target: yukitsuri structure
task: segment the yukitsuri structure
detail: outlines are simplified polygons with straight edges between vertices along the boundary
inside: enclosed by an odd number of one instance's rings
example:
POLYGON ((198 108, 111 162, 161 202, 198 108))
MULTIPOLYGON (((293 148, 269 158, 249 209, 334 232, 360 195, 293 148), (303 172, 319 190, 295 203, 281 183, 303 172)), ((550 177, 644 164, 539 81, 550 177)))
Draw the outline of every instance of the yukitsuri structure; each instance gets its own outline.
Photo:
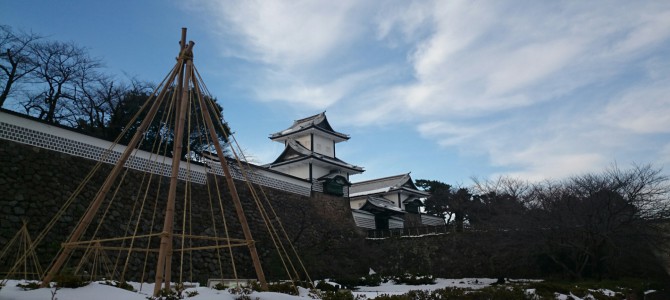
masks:
MULTIPOLYGON (((177 283, 184 283, 184 270, 188 267, 187 256, 197 251, 210 251, 215 258, 211 263, 216 264, 223 275, 222 256, 230 263, 230 274, 238 280, 233 247, 246 248, 257 279, 263 288, 268 288, 265 276, 243 206, 243 200, 247 200, 247 207, 255 207, 262 219, 288 277, 294 282, 309 278, 306 271, 268 199, 260 186, 255 187, 249 178, 254 176, 221 114, 221 109, 217 106, 193 63, 194 42, 186 42, 186 29, 183 27, 176 64, 124 128, 107 153, 101 156, 96 165, 28 248, 26 253, 32 253, 72 203, 85 201, 81 193, 92 181, 104 162, 115 162, 88 206, 42 278, 41 287, 47 287, 68 263, 74 264, 74 272, 89 275, 104 273, 107 279, 125 282, 130 261, 142 260, 144 265, 140 278, 143 282, 147 276, 147 260, 155 258, 155 285, 153 294, 158 296, 162 289, 171 289, 172 275, 178 273, 177 283), (103 236, 106 222, 119 222, 118 218, 112 221, 108 214, 115 201, 133 201, 133 210, 128 213, 123 236, 103 236), (208 222, 206 231, 193 232, 191 226, 194 218, 191 214, 194 206, 209 207, 207 216, 196 216, 199 222, 208 222), (207 197, 191 195, 190 184, 196 180, 206 185, 207 197), (237 224, 228 221, 224 212, 224 197, 233 203, 237 224), (236 184, 246 184, 252 199, 240 199, 236 184), (136 189, 132 199, 118 199, 119 191, 130 188, 136 189), (194 178, 191 168, 207 168, 207 178, 194 178), (140 182, 130 180, 139 176, 125 176, 138 170, 142 176, 140 182), (164 217, 162 229, 154 230, 160 217, 164 217), (161 191, 163 181, 168 184, 166 197, 161 191), (179 271, 172 266, 178 254, 179 271), (87 263, 92 272, 83 272, 87 263), (240 231, 243 237, 232 237, 240 231), (119 145, 119 141, 125 141, 126 146, 119 145), (175 229, 175 223, 182 225, 175 229), (293 263, 296 258, 299 265, 293 263), (227 189, 228 196, 223 195, 227 189)), ((27 258, 27 254, 18 259, 9 273, 14 275, 27 258)))

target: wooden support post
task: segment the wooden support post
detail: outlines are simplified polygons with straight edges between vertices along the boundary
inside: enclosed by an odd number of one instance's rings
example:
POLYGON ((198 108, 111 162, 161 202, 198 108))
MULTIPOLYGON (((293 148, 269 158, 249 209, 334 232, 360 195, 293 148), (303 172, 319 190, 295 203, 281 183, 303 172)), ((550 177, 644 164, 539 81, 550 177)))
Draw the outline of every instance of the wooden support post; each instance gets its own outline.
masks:
MULTIPOLYGON (((189 57, 191 54, 194 43, 191 41, 187 48, 183 49, 179 60, 185 63, 185 71, 181 65, 180 70, 186 73, 182 81, 179 82, 179 90, 181 90, 181 95, 177 104, 177 113, 175 129, 172 163, 172 168, 163 228, 162 232, 155 279, 154 296, 158 295, 164 282, 164 289, 170 289, 173 234, 174 212, 179 169, 182 150, 182 144, 186 114, 188 108, 189 96, 188 98, 190 77, 192 70, 192 61, 189 57)), ((186 38, 183 33, 182 38, 186 38)))
POLYGON ((214 140, 214 145, 228 186, 230 194, 233 200, 238 218, 240 222, 250 253, 254 266, 256 274, 263 290, 267 290, 268 288, 264 274, 251 232, 235 185, 225 157, 216 137, 217 137, 212 120, 207 108, 208 106, 201 92, 198 84, 194 84, 197 94, 197 98, 199 102, 201 109, 205 109, 205 113, 203 113, 206 126, 214 140))

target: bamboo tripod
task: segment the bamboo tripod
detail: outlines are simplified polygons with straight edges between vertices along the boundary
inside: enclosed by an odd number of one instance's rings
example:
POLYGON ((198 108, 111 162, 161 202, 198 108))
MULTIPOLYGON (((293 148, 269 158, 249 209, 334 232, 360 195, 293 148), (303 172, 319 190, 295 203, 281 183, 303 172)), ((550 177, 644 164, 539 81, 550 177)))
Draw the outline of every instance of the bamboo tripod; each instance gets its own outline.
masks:
POLYGON ((184 138, 184 129, 187 124, 187 112, 194 103, 203 110, 202 117, 206 130, 211 137, 217 136, 215 125, 210 113, 213 105, 204 97, 198 81, 199 76, 193 65, 193 52, 194 42, 186 43, 186 29, 183 27, 180 42, 180 52, 175 66, 167 77, 164 87, 157 94, 146 115, 138 127, 127 146, 110 172, 83 216, 67 240, 62 246, 61 251, 53 262, 42 282, 42 287, 48 286, 70 257, 74 249, 81 248, 88 249, 92 247, 98 252, 105 249, 135 251, 158 252, 158 258, 156 264, 154 295, 158 295, 162 287, 169 290, 171 281, 173 249, 173 244, 176 238, 182 238, 182 257, 185 252, 206 248, 227 248, 244 246, 248 248, 255 272, 262 288, 267 289, 267 284, 251 232, 227 160, 224 155, 221 145, 217 142, 212 143, 227 184, 244 237, 244 239, 223 238, 192 235, 185 233, 175 234, 173 226, 175 219, 175 206, 183 146, 181 142, 184 138), (180 96, 175 97, 174 142, 168 191, 162 232, 139 236, 82 241, 81 239, 98 213, 104 201, 124 169, 127 162, 142 140, 144 135, 161 106, 166 100, 168 91, 180 96), (158 249, 137 250, 132 245, 136 238, 151 238, 160 236, 160 245, 158 249), (216 240, 216 246, 184 248, 184 240, 187 236, 191 239, 216 240), (108 241, 124 241, 124 246, 106 247, 100 244, 108 241), (132 246, 125 246, 127 240, 132 246), (176 79, 176 85, 171 85, 176 79))
POLYGON ((44 273, 34 249, 33 241, 28 230, 26 221, 24 221, 22 227, 16 234, 5 246, 0 253, 0 262, 11 254, 16 254, 20 257, 24 258, 21 262, 21 267, 15 273, 22 274, 24 279, 28 279, 30 275, 34 275, 35 278, 41 278, 44 273))

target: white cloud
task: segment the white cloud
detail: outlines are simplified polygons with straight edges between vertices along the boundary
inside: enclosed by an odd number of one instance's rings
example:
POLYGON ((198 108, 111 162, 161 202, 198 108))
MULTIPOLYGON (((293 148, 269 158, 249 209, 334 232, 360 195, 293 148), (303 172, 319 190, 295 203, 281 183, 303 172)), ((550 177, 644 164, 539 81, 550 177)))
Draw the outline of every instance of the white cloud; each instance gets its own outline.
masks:
POLYGON ((661 148, 658 154, 658 158, 655 163, 662 164, 663 164, 667 166, 670 166, 670 143, 666 143, 664 147, 661 148))
MULTIPOLYGON (((533 127, 519 129, 519 122, 513 118, 507 120, 482 124, 469 124, 465 125, 443 122, 430 122, 419 125, 417 129, 423 137, 434 139, 443 147, 458 147, 462 152, 479 154, 484 153, 488 155, 491 165, 511 169, 506 174, 531 180, 540 180, 550 178, 557 178, 604 166, 608 163, 604 155, 597 153, 598 147, 594 147, 586 142, 591 138, 590 133, 579 132, 582 124, 569 125, 555 124, 551 121, 547 123, 537 124, 533 127)), ((501 174, 492 174, 493 177, 501 174)))
MULTIPOLYGON (((356 38, 356 24, 349 19, 357 1, 345 1, 320 2, 310 1, 244 1, 240 2, 222 1, 213 1, 207 2, 207 12, 215 16, 215 22, 218 27, 213 29, 227 36, 238 37, 244 47, 243 51, 251 51, 254 56, 249 58, 258 59, 269 64, 289 68, 312 63, 326 57, 334 51, 337 47, 351 39, 356 38)), ((225 44, 231 41, 221 41, 225 44)))
MULTIPOLYGON (((644 14, 632 22, 636 22, 627 30, 629 31, 625 38, 617 42, 614 47, 614 53, 619 54, 629 54, 659 42, 659 37, 668 36, 670 33, 670 11, 664 10, 659 11, 643 12, 644 14)), ((666 4, 665 8, 668 8, 666 4)))
POLYGON ((346 74, 327 83, 323 84, 314 84, 307 82, 302 78, 287 72, 268 72, 267 76, 258 82, 259 85, 252 87, 259 99, 266 101, 275 101, 279 100, 313 110, 321 110, 341 100, 346 96, 350 96, 353 91, 359 90, 364 87, 366 82, 372 82, 378 77, 383 77, 387 69, 372 69, 346 74))
POLYGON ((443 147, 464 145, 475 142, 477 138, 483 136, 495 128, 495 124, 478 125, 474 124, 462 125, 441 121, 433 121, 419 124, 417 128, 422 137, 433 139, 437 139, 437 143, 443 147))
MULTIPOLYGON (((517 171, 507 172, 504 174, 515 178, 523 178, 532 181, 538 181, 558 179, 580 174, 585 172, 589 172, 602 169, 610 162, 599 154, 593 153, 576 154, 554 153, 543 153, 544 159, 540 161, 527 161, 527 163, 521 166, 522 171, 517 171)), ((491 177, 496 177, 501 174, 495 174, 491 177)))
POLYGON ((410 2, 408 6, 398 5, 388 5, 380 9, 375 17, 376 29, 376 35, 377 39, 384 39, 389 37, 393 31, 399 31, 402 36, 402 40, 406 42, 413 40, 415 35, 429 22, 429 18, 434 7, 433 5, 425 5, 421 2, 410 2))
POLYGON ((506 53, 504 59, 498 61, 492 65, 491 71, 487 76, 487 87, 486 94, 495 97, 515 92, 544 79, 548 76, 566 66, 569 61, 582 51, 582 47, 579 40, 566 38, 540 43, 532 43, 506 53))
MULTIPOLYGON (((620 5, 616 8, 592 10, 587 7, 572 4, 560 7, 532 8, 509 19, 501 19, 511 8, 494 7, 498 12, 487 14, 494 19, 478 22, 488 11, 482 12, 474 5, 462 10, 455 10, 456 16, 473 25, 465 30, 467 38, 452 43, 459 22, 451 20, 452 26, 433 26, 435 33, 418 45, 410 60, 416 72, 415 82, 404 86, 396 95, 402 95, 411 113, 425 120, 416 128, 422 136, 437 140, 440 145, 459 148, 463 151, 482 151, 488 154, 491 165, 508 168, 513 175, 531 179, 555 178, 605 167, 614 160, 646 162, 650 157, 640 154, 650 150, 654 137, 639 137, 636 133, 667 133, 670 126, 670 90, 667 86, 668 68, 653 66, 648 75, 625 81, 628 72, 639 72, 648 54, 658 50, 657 46, 669 43, 668 7, 620 5), (506 125, 498 129, 493 121, 486 121, 486 116, 498 117, 504 113, 511 113, 506 125), (601 99, 593 99, 575 92, 584 87, 590 87, 601 99), (560 112, 544 111, 540 107, 560 107, 560 112), (609 92, 599 92, 603 83, 608 85, 609 92), (618 92, 624 95, 610 100, 609 96, 618 92), (611 80, 625 80, 617 85, 611 80), (560 103, 546 104, 552 101, 564 101, 560 103), (444 118, 456 120, 447 123, 444 118)), ((444 13, 436 10, 433 17, 444 17, 444 13)))
POLYGON ((396 93, 412 112, 422 117, 449 114, 480 115, 542 103, 581 87, 596 83, 625 69, 626 65, 639 58, 631 54, 633 48, 636 53, 667 40, 670 33, 670 26, 666 26, 667 5, 654 6, 646 5, 615 5, 604 7, 589 3, 581 4, 528 5, 522 8, 517 2, 507 6, 496 4, 465 1, 438 1, 437 4, 425 1, 423 10, 416 8, 416 2, 408 5, 409 17, 404 18, 396 13, 389 13, 389 18, 379 22, 379 37, 388 38, 392 28, 408 26, 408 31, 396 30, 406 34, 410 32, 433 32, 417 43, 408 60, 415 72, 415 82, 401 86, 396 93), (430 28, 422 30, 416 29, 417 25, 430 28), (416 20, 419 15, 424 20, 416 20))
POLYGON ((247 83, 261 101, 280 101, 301 108, 316 110, 337 107, 335 116, 344 122, 361 126, 385 124, 410 124, 425 138, 432 139, 442 146, 488 154, 491 165, 510 169, 516 175, 534 179, 562 176, 605 166, 615 160, 644 158, 640 153, 651 148, 655 134, 667 134, 670 127, 670 91, 667 79, 670 75, 667 56, 670 39, 670 2, 658 1, 641 3, 625 1, 543 2, 403 1, 378 3, 351 1, 210 2, 207 7, 216 22, 215 30, 230 39, 222 40, 222 48, 253 63, 261 63, 264 68, 247 83))
POLYGON ((665 79, 649 87, 645 86, 635 88, 626 92, 623 96, 608 103, 600 120, 605 124, 629 130, 639 133, 647 134, 652 133, 670 133, 670 82, 665 79))

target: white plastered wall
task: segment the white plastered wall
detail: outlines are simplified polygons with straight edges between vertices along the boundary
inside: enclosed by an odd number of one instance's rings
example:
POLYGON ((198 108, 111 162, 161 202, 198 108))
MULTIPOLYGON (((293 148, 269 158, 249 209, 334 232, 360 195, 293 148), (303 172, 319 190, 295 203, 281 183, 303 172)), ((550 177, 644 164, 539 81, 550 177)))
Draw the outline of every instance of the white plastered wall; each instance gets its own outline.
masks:
POLYGON ((314 139, 314 145, 315 149, 313 151, 317 153, 331 157, 334 157, 334 144, 332 139, 328 139, 324 137, 315 134, 314 139))

